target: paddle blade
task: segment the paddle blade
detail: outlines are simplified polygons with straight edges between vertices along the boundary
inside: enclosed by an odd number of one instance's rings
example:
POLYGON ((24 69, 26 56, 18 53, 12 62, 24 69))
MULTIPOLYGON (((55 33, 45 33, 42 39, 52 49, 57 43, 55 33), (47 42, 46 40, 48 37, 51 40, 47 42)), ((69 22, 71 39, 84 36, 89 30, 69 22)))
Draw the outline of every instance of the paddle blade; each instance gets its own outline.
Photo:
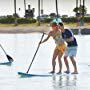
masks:
POLYGON ((13 62, 14 61, 12 57, 8 55, 6 55, 9 62, 13 62))

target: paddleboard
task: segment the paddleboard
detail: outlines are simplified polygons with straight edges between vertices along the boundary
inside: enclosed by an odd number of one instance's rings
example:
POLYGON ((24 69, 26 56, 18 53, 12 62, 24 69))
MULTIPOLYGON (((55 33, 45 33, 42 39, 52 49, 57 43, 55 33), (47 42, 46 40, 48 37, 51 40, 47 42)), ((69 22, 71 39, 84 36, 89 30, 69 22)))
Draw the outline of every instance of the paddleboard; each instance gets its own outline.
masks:
POLYGON ((0 63, 0 65, 11 65, 13 63, 11 62, 4 62, 0 63))
POLYGON ((46 77, 55 76, 59 76, 57 75, 62 76, 63 76, 70 75, 65 73, 61 74, 55 74, 57 73, 53 74, 48 73, 42 74, 30 74, 22 72, 18 72, 18 75, 22 77, 35 77, 33 76, 40 77, 46 77))
POLYGON ((18 75, 28 77, 36 76, 37 77, 45 77, 52 76, 52 74, 31 74, 20 72, 18 72, 18 75))

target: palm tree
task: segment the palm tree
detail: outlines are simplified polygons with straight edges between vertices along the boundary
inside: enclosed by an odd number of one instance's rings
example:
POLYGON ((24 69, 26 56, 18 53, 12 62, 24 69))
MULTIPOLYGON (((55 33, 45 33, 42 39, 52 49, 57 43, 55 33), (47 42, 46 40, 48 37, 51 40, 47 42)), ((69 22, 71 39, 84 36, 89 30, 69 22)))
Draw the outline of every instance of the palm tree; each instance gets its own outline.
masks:
POLYGON ((76 13, 80 12, 79 11, 79 8, 77 7, 72 10, 76 13))
POLYGON ((43 0, 41 0, 41 12, 42 16, 44 13, 43 10, 44 12, 43 7, 43 0))
POLYGON ((76 7, 78 7, 78 0, 76 0, 76 7))
POLYGON ((16 17, 20 17, 19 16, 16 11, 16 0, 14 0, 14 13, 13 15, 16 19, 16 17))
MULTIPOLYGON (((83 0, 83 10, 84 10, 85 7, 85 0, 83 0)), ((84 12, 84 11, 83 12, 82 14, 83 18, 85 13, 84 12)))
MULTIPOLYGON (((81 5, 80 7, 77 7, 72 10, 77 14, 83 15, 84 13, 84 16, 87 12, 87 8, 85 6, 81 5)), ((76 16, 77 16, 77 15, 76 14, 76 16)))
POLYGON ((55 0, 56 6, 56 12, 58 18, 58 2, 59 1, 55 0))
POLYGON ((14 12, 16 15, 16 0, 14 0, 14 12))
POLYGON ((87 13, 87 8, 85 6, 81 5, 81 8, 80 6, 79 11, 81 11, 81 14, 84 15, 87 13))
POLYGON ((38 26, 40 26, 40 6, 41 0, 38 0, 38 18, 39 16, 38 21, 38 26))
POLYGON ((26 0, 24 0, 24 4, 25 16, 26 18, 26 0))

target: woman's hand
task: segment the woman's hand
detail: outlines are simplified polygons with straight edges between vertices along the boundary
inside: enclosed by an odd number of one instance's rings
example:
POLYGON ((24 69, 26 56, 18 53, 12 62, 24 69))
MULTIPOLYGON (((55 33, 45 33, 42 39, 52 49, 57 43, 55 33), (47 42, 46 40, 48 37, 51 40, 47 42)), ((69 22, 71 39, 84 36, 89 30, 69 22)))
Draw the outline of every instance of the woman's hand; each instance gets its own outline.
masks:
POLYGON ((41 40, 39 43, 40 44, 42 44, 41 40))

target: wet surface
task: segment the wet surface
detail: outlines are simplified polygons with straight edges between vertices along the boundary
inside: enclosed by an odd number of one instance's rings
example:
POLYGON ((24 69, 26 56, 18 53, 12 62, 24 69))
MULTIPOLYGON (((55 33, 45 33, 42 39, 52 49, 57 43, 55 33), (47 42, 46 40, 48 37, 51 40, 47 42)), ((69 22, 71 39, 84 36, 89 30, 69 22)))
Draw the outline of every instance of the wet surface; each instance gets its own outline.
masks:
MULTIPOLYGON (((29 90, 27 89, 32 90, 90 90, 90 84, 89 86, 90 78, 90 56, 89 52, 90 48, 90 37, 89 35, 85 36, 79 35, 81 36, 75 36, 77 40, 79 45, 78 47, 78 51, 76 59, 77 61, 79 74, 77 75, 70 75, 72 74, 66 75, 55 75, 48 77, 42 77, 22 78, 19 76, 18 76, 17 72, 26 72, 32 59, 34 54, 36 50, 42 34, 33 33, 31 34, 0 34, 0 44, 2 45, 8 55, 9 54, 12 58, 13 56, 14 61, 10 66, 6 65, 0 65, 0 90, 29 90)), ((55 46, 54 42, 52 38, 50 38, 47 42, 41 45, 33 63, 30 69, 29 73, 37 73, 35 74, 43 73, 41 74, 48 73, 51 69, 51 60, 53 52, 55 46)), ((4 53, 0 47, 0 63, 6 62, 8 61, 4 53)), ((72 73, 73 69, 72 65, 70 61, 70 60, 69 60, 71 71, 72 73)), ((65 70, 65 66, 63 62, 63 72, 65 70)), ((58 72, 58 65, 57 63, 56 72, 58 72)), ((63 57, 62 60, 63 61, 63 57)))

